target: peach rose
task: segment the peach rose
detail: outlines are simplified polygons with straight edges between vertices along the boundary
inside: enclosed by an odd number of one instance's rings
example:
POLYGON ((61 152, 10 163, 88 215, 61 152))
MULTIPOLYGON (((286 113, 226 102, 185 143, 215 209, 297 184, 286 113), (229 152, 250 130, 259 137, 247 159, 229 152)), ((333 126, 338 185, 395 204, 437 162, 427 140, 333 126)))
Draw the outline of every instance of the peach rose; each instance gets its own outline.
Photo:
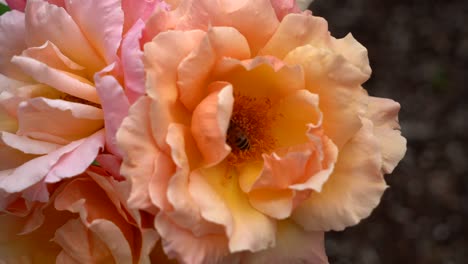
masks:
POLYGON ((405 140, 400 134, 397 118, 399 104, 391 100, 370 97, 361 86, 371 75, 366 49, 350 35, 342 39, 331 38, 325 19, 298 12, 281 1, 235 1, 181 0, 172 11, 158 10, 148 22, 159 21, 158 27, 147 26, 145 38, 155 36, 144 48, 147 96, 141 97, 132 107, 117 134, 117 141, 124 154, 121 172, 132 184, 128 205, 156 215, 154 225, 161 237, 165 254, 184 263, 219 263, 223 262, 262 263, 327 263, 323 242, 323 231, 341 230, 366 218, 378 204, 386 186, 383 174, 390 173, 404 155, 405 140))
POLYGON ((145 218, 149 217, 141 214, 136 210, 129 210, 126 205, 126 196, 130 190, 128 182, 119 182, 111 177, 106 177, 90 170, 86 173, 69 180, 62 181, 60 185, 53 190, 52 198, 49 203, 36 204, 31 214, 26 217, 22 217, 11 215, 0 215, 0 225, 9 227, 0 233, 0 259, 6 263, 150 263, 149 255, 157 240, 158 236, 155 230, 144 226, 145 218))

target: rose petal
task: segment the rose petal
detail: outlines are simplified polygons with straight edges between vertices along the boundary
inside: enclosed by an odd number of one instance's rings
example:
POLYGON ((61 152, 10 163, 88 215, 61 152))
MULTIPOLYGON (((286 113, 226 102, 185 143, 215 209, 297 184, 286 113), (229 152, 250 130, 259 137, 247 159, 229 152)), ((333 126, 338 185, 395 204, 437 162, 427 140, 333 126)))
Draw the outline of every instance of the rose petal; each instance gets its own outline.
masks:
POLYGON ((226 133, 228 128, 233 106, 234 100, 232 92, 232 86, 227 83, 220 83, 214 83, 208 88, 214 91, 203 100, 195 109, 193 113, 191 130, 195 141, 199 150, 203 156, 205 162, 212 165, 221 162, 230 152, 230 148, 226 143, 226 133))
POLYGON ((265 46, 260 50, 259 55, 272 55, 278 58, 282 59, 291 51, 296 48, 309 44, 315 47, 320 47, 327 46, 331 40, 326 20, 320 17, 311 16, 307 16, 300 14, 290 14, 285 16, 276 31, 265 46))
POLYGON ((229 254, 229 250, 227 247, 227 238, 223 235, 206 235, 199 237, 194 236, 191 232, 183 229, 171 222, 170 218, 159 212, 155 220, 155 227, 163 239, 163 247, 166 254, 169 258, 175 258, 184 263, 202 264, 203 263, 217 263, 221 261, 225 255, 229 254))
POLYGON ((47 154, 61 147, 61 145, 42 141, 32 139, 28 137, 22 136, 18 136, 18 135, 5 132, 0 132, 0 140, 6 145, 12 148, 19 150, 25 154, 42 155, 47 154))
POLYGON ((52 183, 57 182, 63 179, 72 177, 77 175, 85 171, 85 170, 95 159, 100 150, 103 149, 105 140, 104 137, 104 130, 100 130, 92 135, 82 140, 82 143, 77 146, 73 151, 66 153, 62 156, 61 156, 59 161, 50 169, 45 180, 48 183, 52 183))
MULTIPOLYGON (((30 79, 24 75, 19 68, 10 62, 12 56, 20 54, 26 47, 25 38, 25 34, 24 13, 13 10, 4 14, 0 18, 0 72, 5 75, 15 79, 24 80, 30 79)), ((11 8, 15 9, 14 7, 11 8)))
POLYGON ((362 219, 368 216, 371 212, 378 204, 383 193, 387 186, 383 178, 381 171, 382 164, 379 143, 373 135, 373 127, 371 122, 367 119, 363 119, 363 126, 358 132, 343 148, 340 152, 337 164, 333 173, 325 184, 321 192, 315 192, 293 212, 292 218, 307 230, 327 231, 330 230, 342 230, 346 227, 356 224, 362 219))
POLYGON ((95 75, 95 80, 96 88, 100 98, 103 111, 106 131, 106 146, 109 152, 115 155, 123 156, 117 146, 116 138, 116 134, 123 120, 128 114, 128 110, 130 106, 129 102, 124 92, 122 87, 114 77, 109 75, 103 76, 104 72, 101 72, 95 75))
MULTIPOLYGON (((166 162, 158 163, 158 159, 163 157, 156 145, 151 132, 149 114, 151 101, 149 97, 143 96, 133 104, 129 111, 128 117, 124 119, 116 135, 119 148, 123 150, 125 154, 120 173, 132 182, 132 188, 128 202, 131 207, 138 208, 155 211, 149 195, 149 185, 153 178, 153 173, 163 172, 172 167, 171 162, 166 162), (161 167, 157 170, 153 170, 156 164, 161 167)), ((169 180, 164 172, 159 175, 166 178, 157 178, 158 181, 165 182, 169 180)), ((164 192, 158 192, 161 201, 166 200, 164 192)), ((164 207, 162 202, 155 204, 160 207, 164 207)))
POLYGON ((208 31, 198 47, 191 52, 185 59, 181 61, 177 70, 178 73, 177 86, 179 88, 180 96, 179 100, 192 112, 203 98, 208 95, 207 86, 213 67, 224 57, 242 60, 250 58, 250 51, 246 38, 233 28, 225 27, 211 27, 208 31))
POLYGON ((103 127, 103 116, 102 110, 91 106, 59 100, 52 100, 41 97, 22 102, 18 111, 19 128, 17 134, 25 136, 29 136, 33 138, 40 139, 40 134, 50 134, 71 141, 86 137, 103 127), (50 118, 52 116, 55 118, 50 118))
POLYGON ((404 156, 406 151, 406 139, 401 136, 400 127, 398 123, 398 113, 400 109, 400 105, 395 101, 388 99, 374 97, 370 97, 367 116, 373 123, 374 127, 374 134, 377 138, 380 144, 380 148, 382 153, 383 165, 383 173, 391 173, 398 163, 404 156))
POLYGON ((333 39, 332 44, 333 44, 333 48, 337 53, 342 55, 351 63, 356 67, 360 69, 363 75, 370 77, 372 71, 369 64, 368 53, 366 48, 357 41, 351 34, 347 34, 344 38, 340 39, 333 39))
POLYGON ((247 196, 239 187, 236 175, 230 175, 227 167, 219 164, 218 166, 193 172, 191 175, 191 183, 196 184, 191 191, 200 205, 200 209, 203 216, 208 220, 225 226, 227 235, 229 239, 229 250, 232 252, 247 250, 254 252, 271 247, 275 242, 275 221, 261 213, 252 207, 249 202, 247 196), (221 200, 224 205, 220 204, 221 200))
POLYGON ((117 57, 117 50, 120 45, 124 21, 124 14, 121 7, 121 0, 99 0, 101 1, 88 0, 76 1, 70 0, 65 1, 66 9, 80 29, 83 34, 93 47, 105 60, 107 65, 115 61, 117 57))
POLYGON ((342 57, 324 49, 319 49, 309 45, 297 48, 289 53, 284 60, 288 63, 303 65, 306 78, 306 86, 309 91, 318 95, 320 99, 320 108, 324 117, 322 124, 326 135, 340 148, 360 129, 361 125, 360 116, 364 115, 367 104, 367 95, 360 85, 368 78, 361 71, 342 57))
POLYGON ((188 1, 178 7, 183 15, 179 18, 179 22, 176 29, 191 29, 198 28, 206 31, 211 26, 224 26, 236 28, 248 41, 253 54, 256 54, 259 49, 265 44, 278 25, 278 20, 274 10, 269 0, 245 1, 236 1, 224 0, 214 2, 210 0, 199 0, 197 1, 188 1), (256 30, 260 28, 263 30, 256 30))
POLYGON ((161 0, 144 1, 122 0, 122 8, 124 12, 125 17, 124 24, 124 32, 129 31, 137 22, 140 19, 145 22, 154 10, 155 7, 161 4, 161 0))
POLYGON ((26 16, 26 41, 29 46, 38 46, 42 45, 47 41, 54 43, 65 55, 74 61, 88 69, 90 74, 98 71, 104 67, 105 63, 99 56, 90 44, 79 27, 68 13, 64 9, 52 4, 42 1, 28 1, 25 12, 26 16))
POLYGON ((24 11, 26 4, 26 0, 5 0, 8 5, 11 9, 14 9, 20 11, 24 11))
MULTIPOLYGON (((139 97, 145 94, 145 76, 143 60, 143 53, 140 48, 140 39, 142 36, 142 31, 145 26, 144 21, 138 20, 130 29, 124 37, 122 42, 121 57, 123 68, 125 87, 125 92, 130 103, 134 103, 139 97)), ((149 3, 146 1, 132 2, 135 3, 149 3)))
POLYGON ((195 159, 201 156, 188 128, 179 124, 171 124, 168 129, 167 143, 171 148, 171 157, 176 167, 175 171, 170 178, 167 188, 167 199, 174 209, 173 211, 167 213, 171 220, 179 225, 183 228, 191 230, 196 236, 200 236, 209 233, 217 232, 220 227, 207 221, 201 217, 198 205, 194 202, 189 190, 189 169, 195 167, 201 162, 195 159))

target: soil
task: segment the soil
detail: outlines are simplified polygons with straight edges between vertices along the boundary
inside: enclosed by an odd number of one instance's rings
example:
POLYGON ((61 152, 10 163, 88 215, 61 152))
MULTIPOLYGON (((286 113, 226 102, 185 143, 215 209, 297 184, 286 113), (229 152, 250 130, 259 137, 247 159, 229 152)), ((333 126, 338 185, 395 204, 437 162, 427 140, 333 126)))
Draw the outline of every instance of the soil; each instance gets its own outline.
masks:
POLYGON ((403 134, 408 140, 407 154, 395 171, 386 177, 389 188, 385 193, 380 204, 368 218, 357 225, 342 232, 330 232, 326 234, 326 248, 331 264, 355 263, 370 264, 388 263, 455 264, 468 263, 468 99, 468 90, 466 86, 468 79, 468 1, 398 0, 315 0, 310 7, 313 13, 328 20, 331 33, 336 37, 343 37, 349 32, 368 49, 373 75, 364 86, 372 96, 392 98, 400 103, 402 108, 399 116, 403 134))

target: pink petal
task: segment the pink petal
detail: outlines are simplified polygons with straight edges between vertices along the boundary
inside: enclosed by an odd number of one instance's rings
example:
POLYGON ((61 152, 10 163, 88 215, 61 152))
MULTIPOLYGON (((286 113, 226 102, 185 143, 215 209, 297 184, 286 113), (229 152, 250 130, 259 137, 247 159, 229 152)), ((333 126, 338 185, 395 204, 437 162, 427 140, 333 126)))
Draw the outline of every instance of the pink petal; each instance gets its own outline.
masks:
POLYGON ((47 154, 61 147, 61 145, 42 141, 32 139, 28 137, 22 136, 18 136, 18 135, 5 132, 0 132, 0 140, 6 145, 12 148, 19 150, 25 154, 42 155, 47 154))
POLYGON ((161 236, 163 241, 163 247, 165 252, 169 258, 175 258, 184 263, 202 264, 203 263, 219 263, 225 255, 229 254, 229 250, 227 246, 227 238, 223 235, 207 235, 199 237, 195 236, 187 230, 183 229, 171 222, 170 218, 161 213, 159 213, 155 220, 155 225, 158 232, 161 236))
POLYGON ((95 75, 95 80, 96 88, 100 98, 103 111, 106 131, 106 148, 113 154, 121 157, 122 155, 117 146, 116 138, 116 134, 123 120, 128 114, 128 110, 130 106, 129 102, 121 86, 113 76, 107 75, 103 76, 104 72, 102 72, 95 75))
POLYGON ((64 139, 69 141, 76 140, 88 136, 102 128, 103 124, 102 115, 102 110, 91 106, 59 100, 52 100, 41 97, 38 97, 21 103, 18 113, 19 126, 18 135, 29 136, 40 140, 41 134, 50 134, 64 139))
POLYGON ((334 171, 320 192, 315 192, 294 211, 292 217, 295 221, 307 230, 327 231, 330 230, 342 230, 346 227, 356 224, 362 219, 368 216, 378 204, 383 193, 387 186, 383 178, 381 170, 382 165, 379 144, 373 134, 373 127, 371 121, 363 118, 363 126, 359 131, 340 151, 338 161, 334 171))
MULTIPOLYGON (((155 211, 154 205, 151 203, 149 183, 154 180, 162 183, 154 186, 164 186, 164 182, 168 182, 170 173, 161 173, 159 178, 152 175, 161 172, 165 172, 173 166, 169 159, 164 157, 160 150, 157 147, 152 134, 149 117, 151 98, 143 96, 133 104, 129 111, 129 115, 123 121, 120 128, 117 133, 117 139, 118 145, 126 155, 124 157, 121 169, 121 174, 127 178, 132 184, 132 188, 128 202, 131 207, 144 209, 155 211), (159 170, 154 170, 155 166, 159 166, 159 170), (162 159, 166 162, 157 162, 162 159)), ((156 205, 161 208, 166 207, 162 204, 167 204, 164 191, 158 188, 156 194, 160 198, 153 198, 157 201, 156 205)))
MULTIPOLYGON (((84 153, 89 154, 90 150, 98 149, 103 146, 104 140, 102 131, 98 131, 94 136, 89 139, 83 139, 73 142, 46 155, 35 158, 14 169, 4 171, 0 171, 0 188, 10 193, 20 192, 42 180, 53 170, 51 176, 62 176, 69 177, 80 173, 84 171, 94 159, 95 156, 78 157, 79 156, 79 151, 84 151, 84 153), (102 139, 100 144, 97 142, 100 136, 102 139), (73 162, 69 165, 67 161, 73 162), (67 157, 66 153, 71 153, 67 157)), ((55 181, 61 180, 56 177, 51 177, 55 181)))
POLYGON ((66 9, 77 24, 86 38, 100 55, 105 60, 107 64, 113 63, 117 57, 117 51, 120 45, 122 33, 123 33, 124 16, 120 0, 99 0, 101 1, 88 0, 76 1, 70 0, 65 1, 66 9))
MULTIPOLYGON (((125 92, 130 103, 134 103, 139 97, 145 94, 145 75, 143 61, 142 62, 143 53, 140 47, 140 39, 142 35, 142 31, 146 25, 139 19, 130 29, 124 37, 122 42, 121 55, 124 76, 125 88, 126 88, 125 92)), ((139 1, 136 3, 148 3, 145 1, 139 1)))
POLYGON ((12 60, 13 63, 18 66, 27 74, 38 82, 48 85, 58 90, 76 97, 84 99, 94 103, 100 103, 100 101, 95 88, 91 82, 86 79, 74 74, 55 69, 42 62, 36 60, 25 56, 15 56, 12 60))
POLYGON ((324 246, 324 236, 323 232, 308 232, 303 230, 291 221, 283 221, 278 224, 277 233, 277 241, 275 246, 266 250, 254 253, 247 253, 242 259, 242 263, 250 264, 261 263, 293 263, 316 264, 327 264, 328 262, 324 246))
POLYGON ((89 69, 90 74, 96 72, 103 68, 106 63, 99 56, 89 42, 86 37, 70 15, 62 8, 43 1, 28 1, 25 12, 26 16, 26 38, 28 46, 38 46, 42 45, 47 41, 54 43, 65 55, 77 63, 89 69))
POLYGON ((219 163, 230 153, 230 148, 226 143, 226 134, 229 124, 234 101, 231 84, 225 83, 220 83, 214 83, 208 88, 214 91, 204 99, 195 109, 193 113, 191 130, 195 141, 199 149, 203 156, 205 163, 213 165, 219 163))
POLYGON ((140 18, 143 22, 147 20, 154 10, 156 6, 160 5, 162 1, 161 0, 139 1, 126 0, 122 0, 122 8, 124 12, 125 17, 124 26, 124 32, 129 31, 140 18))
POLYGON ((52 183, 57 182, 63 179, 72 177, 84 172, 87 167, 94 161, 99 152, 104 146, 104 130, 100 130, 92 135, 82 140, 81 144, 79 145, 72 151, 64 154, 60 159, 51 169, 48 173, 46 179, 45 179, 47 183, 52 183))
POLYGON ((388 99, 374 97, 370 97, 370 100, 368 108, 367 117, 374 123, 374 133, 378 140, 379 141, 382 154, 383 164, 383 173, 391 173, 398 163, 404 156, 406 151, 406 139, 401 134, 398 122, 398 113, 400 109, 400 105, 395 101, 388 99))
POLYGON ((22 80, 29 80, 21 71, 17 66, 13 65, 10 61, 13 56, 21 53, 27 47, 25 41, 25 24, 24 20, 25 18, 24 13, 19 12, 14 10, 3 14, 0 18, 0 73, 9 77, 22 80))

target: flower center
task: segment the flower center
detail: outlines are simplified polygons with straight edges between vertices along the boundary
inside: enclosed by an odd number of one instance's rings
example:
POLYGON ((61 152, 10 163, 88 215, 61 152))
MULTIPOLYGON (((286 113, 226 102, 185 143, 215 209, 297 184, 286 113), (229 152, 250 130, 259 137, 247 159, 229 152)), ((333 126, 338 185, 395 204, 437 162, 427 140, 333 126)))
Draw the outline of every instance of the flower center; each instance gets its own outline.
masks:
POLYGON ((227 133, 227 143, 232 149, 230 154, 227 158, 228 163, 232 165, 238 165, 247 161, 260 160, 262 154, 271 152, 275 146, 275 139, 272 137, 271 130, 272 125, 275 119, 275 114, 272 110, 272 104, 269 98, 261 98, 249 97, 238 94, 234 94, 234 105, 229 127, 227 133))

